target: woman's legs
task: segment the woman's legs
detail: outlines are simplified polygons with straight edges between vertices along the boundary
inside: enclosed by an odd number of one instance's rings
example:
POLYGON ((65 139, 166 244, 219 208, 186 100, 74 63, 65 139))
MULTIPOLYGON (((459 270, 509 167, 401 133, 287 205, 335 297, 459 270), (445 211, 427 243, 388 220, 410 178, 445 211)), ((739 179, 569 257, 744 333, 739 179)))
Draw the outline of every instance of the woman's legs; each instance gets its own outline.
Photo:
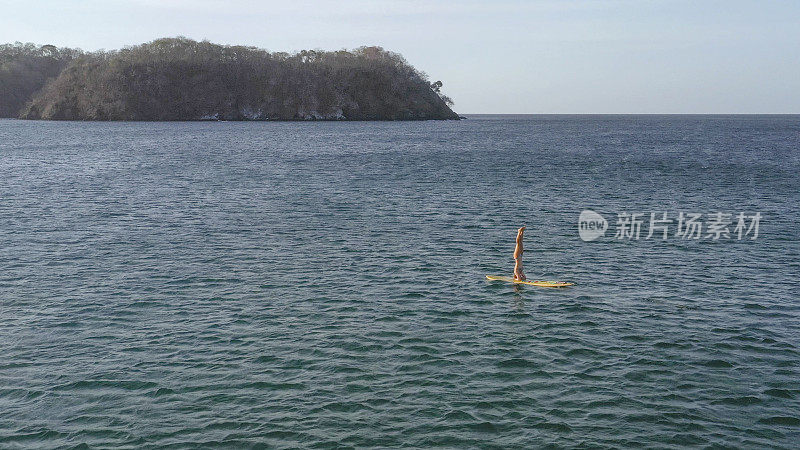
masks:
POLYGON ((518 233, 516 239, 516 247, 514 253, 515 264, 514 271, 514 278, 517 280, 525 280, 526 278, 523 272, 522 267, 523 241, 525 226, 518 229, 518 233))
POLYGON ((523 243, 524 231, 526 227, 524 226, 518 229, 518 233, 516 239, 516 245, 514 253, 514 259, 517 259, 521 258, 523 251, 523 243))

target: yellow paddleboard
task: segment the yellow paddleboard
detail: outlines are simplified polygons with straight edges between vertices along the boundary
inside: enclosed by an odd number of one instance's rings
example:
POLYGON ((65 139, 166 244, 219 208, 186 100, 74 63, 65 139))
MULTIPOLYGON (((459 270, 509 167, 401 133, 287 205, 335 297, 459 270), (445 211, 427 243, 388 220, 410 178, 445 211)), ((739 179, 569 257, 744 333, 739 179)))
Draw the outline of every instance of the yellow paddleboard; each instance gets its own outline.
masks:
POLYGON ((516 280, 512 277, 508 276, 501 276, 487 275, 486 278, 492 281, 500 281, 509 282, 517 284, 531 285, 535 286, 544 287, 550 287, 554 288, 565 287, 574 285, 574 283, 571 283, 559 281, 540 281, 516 280))

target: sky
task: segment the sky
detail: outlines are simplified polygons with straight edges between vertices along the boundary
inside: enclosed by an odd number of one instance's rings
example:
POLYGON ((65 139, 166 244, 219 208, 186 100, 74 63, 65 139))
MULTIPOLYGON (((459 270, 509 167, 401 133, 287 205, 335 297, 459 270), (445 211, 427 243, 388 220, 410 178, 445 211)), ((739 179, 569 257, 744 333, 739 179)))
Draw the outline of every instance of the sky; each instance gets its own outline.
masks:
POLYGON ((410 63, 444 85, 442 91, 455 101, 454 111, 463 113, 800 113, 800 1, 796 0, 485 0, 346 0, 324 1, 292 0, 275 1, 147 0, 0 0, 0 43, 21 41, 94 50, 115 49, 164 37, 184 36, 217 43, 251 45, 274 51, 335 50, 374 44, 402 54, 410 63))

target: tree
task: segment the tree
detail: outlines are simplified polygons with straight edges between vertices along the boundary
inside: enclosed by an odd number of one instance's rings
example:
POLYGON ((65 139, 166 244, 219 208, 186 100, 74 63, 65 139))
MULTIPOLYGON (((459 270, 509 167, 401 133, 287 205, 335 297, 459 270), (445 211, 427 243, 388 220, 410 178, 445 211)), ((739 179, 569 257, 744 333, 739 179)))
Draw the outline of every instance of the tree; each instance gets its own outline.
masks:
POLYGON ((453 100, 449 96, 445 95, 441 92, 441 88, 443 85, 442 81, 436 81, 430 85, 431 88, 447 106, 453 106, 454 104, 453 100))

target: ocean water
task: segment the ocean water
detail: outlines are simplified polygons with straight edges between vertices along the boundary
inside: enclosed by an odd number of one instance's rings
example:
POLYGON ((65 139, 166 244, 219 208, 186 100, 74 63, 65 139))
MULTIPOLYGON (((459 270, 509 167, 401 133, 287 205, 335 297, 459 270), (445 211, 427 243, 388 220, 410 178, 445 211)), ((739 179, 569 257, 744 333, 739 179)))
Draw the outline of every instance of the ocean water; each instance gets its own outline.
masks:
POLYGON ((380 447, 700 447, 791 448, 800 441, 800 116, 474 116, 465 121, 374 123, 101 123, 0 121, 0 448, 107 447, 292 447, 315 448, 380 447), (675 219, 679 212, 761 214, 758 238, 680 239, 671 227, 668 239, 615 239, 619 213, 644 213, 646 231, 651 211, 675 219), (486 282, 485 274, 511 274, 516 228, 526 223, 524 263, 529 278, 573 281, 571 289, 547 289, 486 282), (611 226, 605 236, 587 243, 578 236, 578 215, 586 208, 602 214, 611 226))

